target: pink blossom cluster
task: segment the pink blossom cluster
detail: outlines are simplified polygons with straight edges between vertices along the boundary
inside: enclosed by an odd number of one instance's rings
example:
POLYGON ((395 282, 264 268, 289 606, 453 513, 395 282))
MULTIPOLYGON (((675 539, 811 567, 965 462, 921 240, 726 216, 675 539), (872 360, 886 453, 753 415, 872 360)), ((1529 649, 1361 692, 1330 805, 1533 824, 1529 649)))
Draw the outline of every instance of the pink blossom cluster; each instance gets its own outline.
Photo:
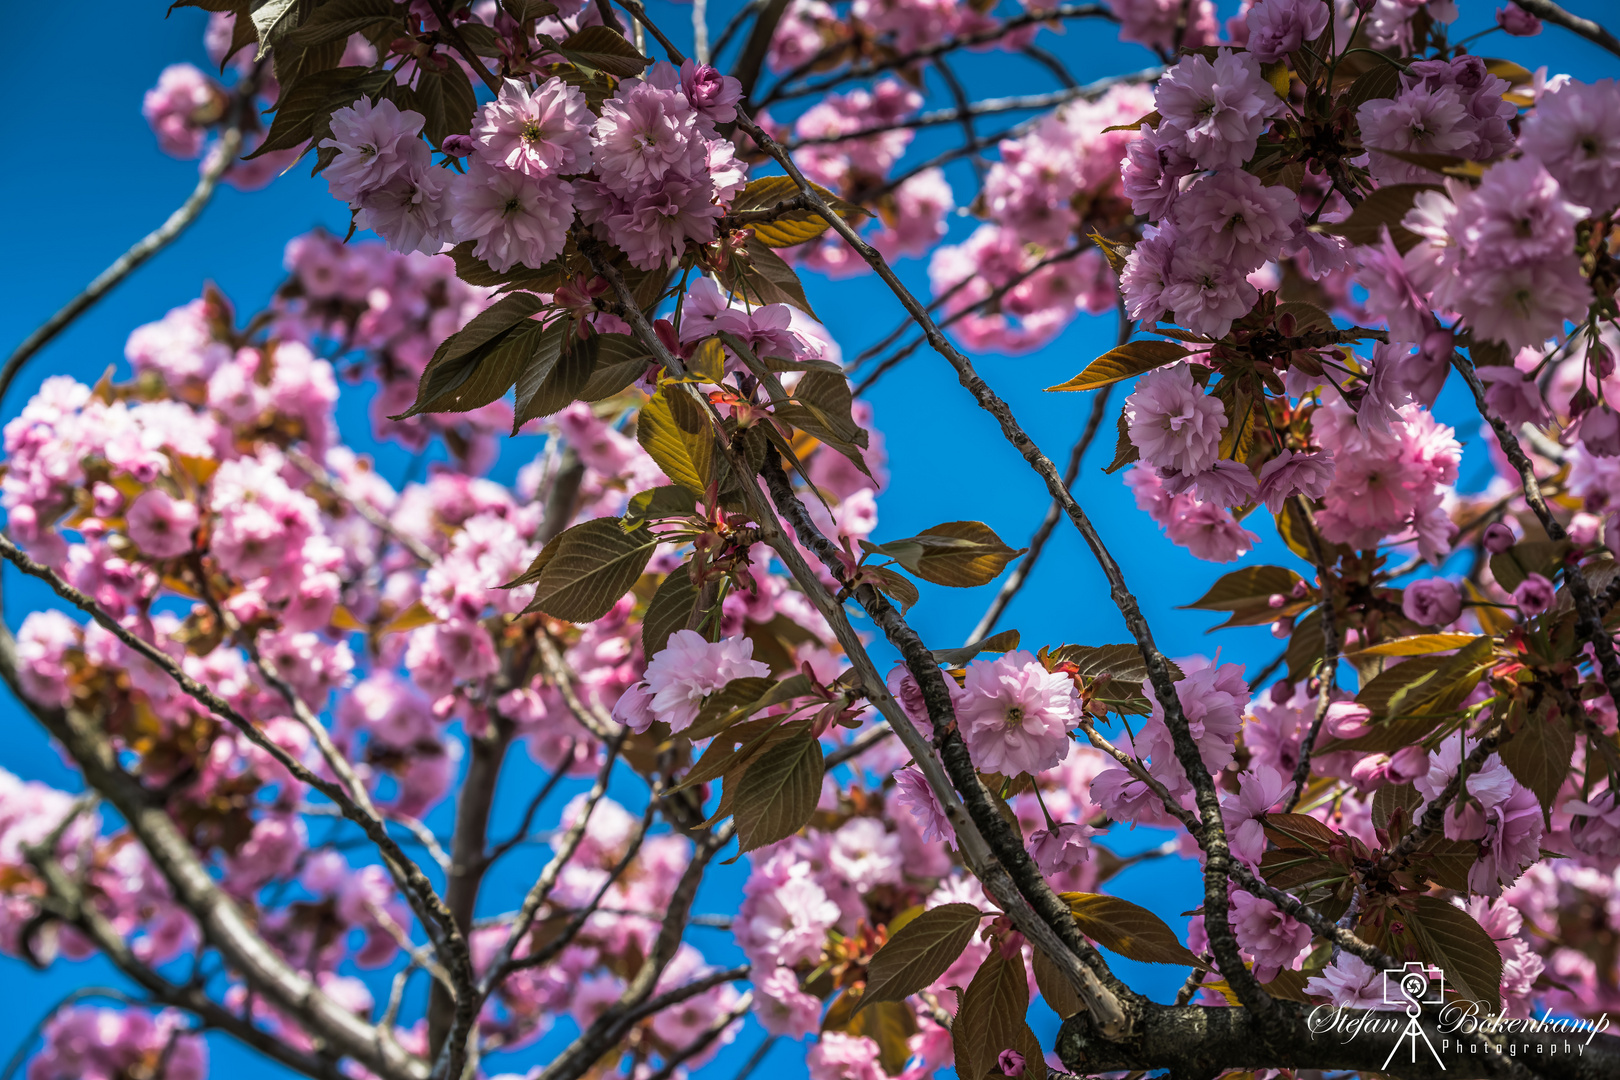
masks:
POLYGON ((142 1010, 74 1005, 55 1014, 44 1026, 44 1048, 28 1062, 27 1080, 105 1080, 160 1071, 171 1080, 206 1080, 209 1061, 207 1046, 200 1034, 188 1028, 187 1022, 178 1011, 166 1010, 155 1014, 142 1010))
POLYGON ((745 172, 729 142, 720 139, 714 124, 732 120, 740 91, 735 80, 689 62, 681 69, 660 61, 641 79, 625 79, 595 115, 581 90, 552 75, 536 87, 510 79, 476 117, 461 173, 432 162, 421 113, 364 97, 332 115, 332 136, 320 145, 337 152, 325 173, 331 193, 355 210, 357 225, 375 230, 393 251, 437 254, 446 244, 469 243, 471 254, 502 274, 518 266, 540 268, 560 255, 576 213, 601 237, 622 249, 640 270, 663 268, 689 244, 713 241, 723 209, 744 185, 745 172))

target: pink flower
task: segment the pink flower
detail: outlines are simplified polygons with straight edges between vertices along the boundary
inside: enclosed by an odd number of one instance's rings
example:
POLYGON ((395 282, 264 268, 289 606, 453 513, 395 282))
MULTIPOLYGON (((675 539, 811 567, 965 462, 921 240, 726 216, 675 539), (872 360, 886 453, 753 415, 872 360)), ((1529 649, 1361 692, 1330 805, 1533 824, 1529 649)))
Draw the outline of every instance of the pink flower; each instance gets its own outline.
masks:
POLYGON ((1562 810, 1571 816, 1569 831, 1572 846, 1578 851, 1595 858, 1610 859, 1620 856, 1620 800, 1613 789, 1595 795, 1588 801, 1572 800, 1562 806, 1562 810))
POLYGON ((1285 777, 1271 767, 1263 764, 1238 776, 1239 789, 1236 794, 1225 794, 1222 798, 1224 823, 1234 855, 1252 867, 1257 867, 1265 850, 1266 840, 1261 817, 1279 807, 1292 788, 1292 777, 1285 777))
POLYGON ((1576 427, 1581 444, 1592 456, 1612 458, 1620 455, 1620 416, 1605 404, 1591 408, 1581 416, 1576 427))
POLYGON ((1498 25, 1512 36, 1535 36, 1541 32, 1542 22, 1538 17, 1510 2, 1498 9, 1495 14, 1498 25))
POLYGON ((1503 522, 1493 522, 1485 531, 1482 538, 1487 551, 1493 554, 1498 554, 1506 551, 1517 543, 1517 538, 1513 530, 1503 522))
POLYGON ((1273 514, 1279 514, 1286 500, 1296 494, 1302 494, 1310 500, 1322 498, 1334 476, 1333 454, 1326 452, 1299 452, 1285 449, 1263 465, 1258 477, 1259 497, 1273 514))
POLYGON ((1371 172, 1380 183, 1421 182, 1434 179, 1432 173, 1378 151, 1390 150, 1419 154, 1458 155, 1472 145, 1474 135, 1467 129, 1468 113, 1456 89, 1449 87, 1432 90, 1422 85, 1405 89, 1393 99, 1381 98, 1367 101, 1358 108, 1358 120, 1363 144, 1370 152, 1371 172))
POLYGON ((1253 174, 1236 168, 1200 177, 1179 195, 1171 215, 1183 240, 1210 258, 1249 271, 1276 257, 1294 235, 1300 216, 1299 198, 1285 187, 1267 187, 1253 174))
POLYGON ((1519 143, 1526 153, 1541 163, 1560 183, 1569 197, 1597 212, 1612 208, 1620 199, 1620 84, 1610 77, 1588 85, 1570 81, 1540 96, 1535 109, 1524 119, 1519 143))
POLYGON ((753 640, 745 637, 732 637, 712 644, 696 631, 683 629, 672 634, 666 647, 652 658, 647 667, 645 683, 652 696, 650 707, 657 719, 668 722, 674 732, 682 731, 693 723, 707 695, 723 688, 736 678, 769 676, 769 665, 752 659, 753 640))
POLYGON ((195 158, 201 153, 203 139, 209 125, 221 118, 224 108, 224 95, 213 80, 191 64, 174 64, 166 67, 161 73, 157 85, 145 93, 142 106, 143 115, 153 130, 164 153, 183 159, 195 158))
POLYGON ((1043 874, 1055 876, 1088 862, 1090 852, 1089 837, 1095 832, 1091 827, 1081 823, 1059 822, 1053 830, 1041 829, 1030 834, 1027 845, 1032 857, 1043 874))
POLYGON ((692 178, 703 175, 707 159, 706 143, 699 126, 699 115, 680 91, 657 88, 651 81, 626 80, 613 97, 604 102, 593 135, 597 173, 614 194, 631 199, 638 191, 659 182, 672 172, 692 178))
POLYGON ((1268 119, 1282 111, 1283 106, 1273 87, 1262 77, 1257 59, 1245 53, 1222 49, 1213 63, 1202 56, 1186 56, 1160 80, 1155 98, 1163 120, 1158 129, 1166 142, 1195 160, 1201 169, 1237 168, 1251 158, 1268 119))
POLYGON ((1525 868, 1539 859, 1544 823, 1541 808, 1535 794, 1523 786, 1515 784, 1512 794, 1505 800, 1486 810, 1484 835, 1479 839, 1479 859, 1469 870, 1468 887, 1473 893, 1493 897, 1500 895, 1501 887, 1516 880, 1525 868))
POLYGON ((336 109, 331 116, 331 137, 320 142, 320 147, 338 149, 337 156, 324 172, 332 196, 355 206, 362 194, 385 184, 399 172, 409 167, 425 121, 421 113, 410 110, 402 111, 390 100, 383 98, 375 106, 363 95, 351 107, 336 109))
POLYGON ((1531 573, 1512 593, 1513 600, 1527 616, 1539 615, 1550 609, 1555 599, 1555 590, 1550 581, 1540 573, 1531 573))
POLYGON ((893 214, 885 217, 880 228, 871 238, 871 244, 892 261, 901 257, 920 257, 928 253, 947 233, 947 217, 956 207, 954 194, 942 170, 933 167, 905 180, 893 193, 893 214))
POLYGON ((804 1059, 811 1080, 885 1080, 885 1074, 879 1062, 879 1047, 875 1041, 863 1035, 851 1035, 836 1031, 828 1031, 821 1034, 804 1059))
POLYGON ((585 180, 578 185, 580 217, 601 236, 625 252, 633 266, 646 270, 661 268, 684 252, 688 242, 707 243, 716 236, 716 221, 724 212, 712 200, 714 189, 707 178, 692 180, 684 174, 670 172, 622 198, 612 184, 585 180))
POLYGON ((1490 259, 1513 263, 1572 255, 1576 223, 1587 215, 1585 208, 1567 200, 1559 184, 1535 157, 1525 157, 1496 164, 1484 172, 1480 185, 1459 202, 1462 242, 1469 250, 1489 254, 1490 259))
POLYGON ((997 1071, 1010 1078, 1020 1077, 1025 1073, 1026 1064, 1024 1056, 1017 1050, 1009 1048, 1000 1051, 997 1058, 997 1071))
POLYGON ((1046 671, 1033 654, 1020 649, 993 659, 977 659, 968 665, 966 679, 956 706, 959 725, 975 765, 984 771, 1013 776, 1026 772, 1034 776, 1058 765, 1070 750, 1069 732, 1079 720, 1072 685, 1067 677, 1046 671))
POLYGON ((938 800, 921 771, 914 766, 899 770, 895 775, 896 785, 895 799, 897 806, 908 811, 916 821, 925 842, 945 842, 954 848, 956 843, 955 833, 938 800))
POLYGON ((131 1075, 148 1067, 147 1062, 163 1061, 166 1080, 205 1080, 209 1070, 207 1044, 178 1011, 167 1010, 154 1014, 143 1009, 74 1006, 58 1010, 43 1027, 44 1047, 28 1062, 28 1080, 96 1080, 131 1075))
POLYGON ((721 74, 716 68, 707 64, 700 65, 688 58, 680 67, 681 87, 691 105, 714 123, 728 123, 736 119, 736 104, 742 97, 741 83, 738 79, 721 74))
POLYGON ((1253 974, 1262 983, 1271 982, 1282 970, 1291 969, 1303 950, 1310 944, 1312 933, 1309 927, 1286 914, 1270 901, 1239 891, 1231 895, 1232 912, 1231 917, 1232 928, 1240 946, 1254 958, 1253 974))
MULTIPOLYGON (((1232 322, 1250 312, 1258 298, 1258 290, 1247 280, 1246 272, 1208 255, 1194 245, 1184 244, 1176 247, 1168 268, 1160 301, 1165 309, 1173 313, 1177 322, 1191 331, 1218 339, 1229 333, 1232 322)), ((1166 240, 1174 244, 1181 239, 1178 233, 1166 240)))
POLYGON ((1143 127, 1137 138, 1128 143, 1125 161, 1121 165, 1123 190, 1137 216, 1156 221, 1167 219, 1181 192, 1181 181, 1196 169, 1196 163, 1171 144, 1152 127, 1143 127))
MULTIPOLYGON (((1242 664, 1207 665, 1192 672, 1175 684, 1180 706, 1204 764, 1214 774, 1234 760, 1236 736, 1243 723, 1243 713, 1249 701, 1248 683, 1244 680, 1242 664)), ((1138 751, 1153 757, 1156 769, 1178 778, 1183 775, 1162 708, 1148 682, 1144 681, 1143 688, 1151 703, 1151 714, 1137 739, 1138 751)))
POLYGON ((160 489, 153 488, 140 495, 129 509, 126 520, 130 539, 147 555, 161 559, 175 557, 191 550, 193 533, 200 519, 195 504, 174 499, 160 489))
POLYGON ((1276 61, 1299 49, 1302 43, 1316 40, 1326 29, 1333 9, 1323 0, 1263 0, 1247 11, 1246 20, 1248 32, 1247 50, 1262 62, 1276 61))
POLYGON ((437 254, 444 244, 449 228, 452 209, 446 194, 453 174, 445 168, 425 165, 428 154, 424 143, 412 144, 421 148, 419 164, 402 170, 387 182, 360 194, 355 221, 357 228, 369 228, 382 237, 391 250, 403 253, 415 251, 425 254, 437 254))
POLYGON ((1206 394, 1193 379, 1189 365, 1177 364, 1148 373, 1140 378, 1133 393, 1126 399, 1125 412, 1128 435, 1146 463, 1189 475, 1201 473, 1215 463, 1221 432, 1227 421, 1221 401, 1206 394))
POLYGON ((519 172, 494 169, 481 160, 473 159, 466 174, 456 178, 452 186, 453 215, 451 221, 452 236, 460 240, 476 240, 472 253, 502 274, 520 263, 534 269, 543 266, 562 251, 573 214, 573 186, 561 180, 538 180, 519 172))
POLYGON ((1384 977, 1382 971, 1374 968, 1353 954, 1346 951, 1340 953, 1321 973, 1308 979, 1303 988, 1305 993, 1314 997, 1325 997, 1334 1005, 1346 1008, 1380 1010, 1393 1010, 1398 1006, 1384 1002, 1384 977))
POLYGON ((506 80, 496 100, 483 106, 474 128, 478 156, 488 164, 518 171, 534 177, 575 174, 588 171, 591 165, 594 118, 581 91, 552 76, 531 93, 519 80, 506 80))
POLYGON ((1402 612, 1410 620, 1420 625, 1446 627, 1459 617, 1461 610, 1461 597, 1456 586, 1444 578, 1431 578, 1414 582, 1405 588, 1402 600, 1402 612))
POLYGON ((788 850, 779 850, 760 865, 756 864, 744 887, 744 898, 732 927, 738 943, 751 962, 764 970, 779 964, 788 966, 817 962, 821 958, 827 932, 840 920, 840 908, 811 877, 811 865, 788 850))
POLYGON ((752 981, 756 996, 754 1013, 763 1028, 771 1035, 799 1039, 818 1030, 821 1017, 821 1001, 800 988, 798 979, 789 967, 776 967, 762 978, 757 977, 752 981))
POLYGON ((1525 372, 1512 365, 1493 365, 1477 368, 1477 374, 1486 387, 1486 402, 1491 411, 1516 428, 1526 423, 1541 424, 1547 420, 1547 410, 1538 384, 1525 372))
POLYGON ((1219 460, 1203 471, 1194 475, 1168 474, 1164 477, 1165 489, 1175 495, 1179 495, 1191 488, 1202 502, 1221 507, 1239 507, 1257 502, 1259 498, 1259 490, 1254 476, 1244 464, 1230 460, 1219 460))

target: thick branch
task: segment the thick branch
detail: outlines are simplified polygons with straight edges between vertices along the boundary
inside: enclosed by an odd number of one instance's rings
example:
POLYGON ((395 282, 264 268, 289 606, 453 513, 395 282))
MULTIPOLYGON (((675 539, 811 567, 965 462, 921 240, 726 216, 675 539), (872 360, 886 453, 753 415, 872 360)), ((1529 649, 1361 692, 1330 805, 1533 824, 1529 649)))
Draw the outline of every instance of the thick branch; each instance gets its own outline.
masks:
POLYGON ((1286 1037, 1268 1042, 1258 1018, 1248 1010, 1225 1007, 1147 1005, 1140 1029, 1128 1043, 1098 1039, 1084 1013, 1063 1023, 1055 1048, 1066 1065, 1078 1073, 1168 1069, 1171 1077, 1206 1080, 1228 1069, 1307 1069, 1387 1074, 1402 1080, 1452 1080, 1510 1074, 1523 1061, 1545 1080, 1598 1080, 1620 1075, 1620 1038, 1607 1035, 1588 1036, 1502 1035, 1504 1041, 1517 1043, 1517 1057, 1506 1057, 1480 1036, 1447 1031, 1443 1019, 1421 1018, 1420 1025, 1439 1056, 1403 1037, 1407 1017, 1401 1012, 1364 1013, 1359 1010, 1343 1010, 1346 1022, 1365 1016, 1393 1024, 1394 1031, 1359 1030, 1352 1038, 1346 1030, 1331 1028, 1338 1011, 1327 1005, 1313 1010, 1295 1002, 1279 1002, 1274 1014, 1286 1037), (1536 1044, 1556 1044, 1556 1054, 1535 1053, 1536 1044))

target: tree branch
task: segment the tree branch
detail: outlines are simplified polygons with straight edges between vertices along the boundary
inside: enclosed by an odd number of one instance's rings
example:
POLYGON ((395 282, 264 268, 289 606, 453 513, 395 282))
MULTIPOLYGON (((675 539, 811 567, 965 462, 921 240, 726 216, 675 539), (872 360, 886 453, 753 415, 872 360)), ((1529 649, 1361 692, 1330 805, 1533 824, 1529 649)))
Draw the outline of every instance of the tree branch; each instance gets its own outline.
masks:
POLYGON ((1610 52, 1620 57, 1620 40, 1597 22, 1574 15, 1550 0, 1512 0, 1519 8, 1545 21, 1561 27, 1591 41, 1610 52))

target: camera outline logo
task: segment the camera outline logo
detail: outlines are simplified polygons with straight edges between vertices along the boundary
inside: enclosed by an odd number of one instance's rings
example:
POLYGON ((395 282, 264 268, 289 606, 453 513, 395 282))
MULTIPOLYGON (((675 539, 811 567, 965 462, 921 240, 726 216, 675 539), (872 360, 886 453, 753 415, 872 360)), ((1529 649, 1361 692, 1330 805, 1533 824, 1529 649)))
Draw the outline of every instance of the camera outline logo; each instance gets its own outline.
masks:
POLYGON ((1386 969, 1383 973, 1383 1004, 1403 1007, 1409 1016, 1420 1015, 1423 1005, 1444 1005, 1445 976, 1440 968, 1418 961, 1407 961, 1400 969, 1386 969))

